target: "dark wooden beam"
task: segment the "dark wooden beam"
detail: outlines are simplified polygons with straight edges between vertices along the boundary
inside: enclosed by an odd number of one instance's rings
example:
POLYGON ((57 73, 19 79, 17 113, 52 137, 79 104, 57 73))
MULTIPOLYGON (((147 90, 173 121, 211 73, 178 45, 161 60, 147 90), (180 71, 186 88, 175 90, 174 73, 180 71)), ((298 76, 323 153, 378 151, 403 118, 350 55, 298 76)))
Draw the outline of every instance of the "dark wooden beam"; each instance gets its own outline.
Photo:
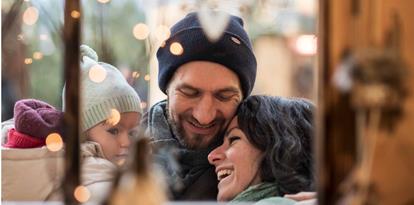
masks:
POLYGON ((64 43, 64 78, 66 83, 65 96, 65 115, 64 119, 65 123, 65 131, 64 135, 65 143, 65 175, 63 184, 64 196, 64 204, 76 204, 80 203, 74 198, 74 191, 76 187, 80 185, 80 164, 79 127, 80 83, 80 58, 79 54, 80 50, 80 36, 81 16, 80 0, 65 0, 64 21, 63 37, 64 43))

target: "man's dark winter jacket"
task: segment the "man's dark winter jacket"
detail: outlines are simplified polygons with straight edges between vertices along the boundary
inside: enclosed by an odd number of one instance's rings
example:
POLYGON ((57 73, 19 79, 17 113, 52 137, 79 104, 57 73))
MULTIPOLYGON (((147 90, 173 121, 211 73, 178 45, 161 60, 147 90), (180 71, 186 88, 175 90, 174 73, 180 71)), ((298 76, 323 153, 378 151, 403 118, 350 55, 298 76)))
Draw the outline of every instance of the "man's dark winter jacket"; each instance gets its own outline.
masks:
POLYGON ((144 116, 141 123, 142 128, 146 130, 146 134, 150 137, 153 148, 154 157, 157 165, 161 167, 165 173, 172 196, 172 200, 216 200, 217 194, 218 193, 217 186, 218 181, 213 166, 208 163, 207 156, 213 147, 205 150, 189 150, 182 146, 174 135, 168 122, 166 108, 167 102, 164 100, 152 106, 148 112, 144 116))

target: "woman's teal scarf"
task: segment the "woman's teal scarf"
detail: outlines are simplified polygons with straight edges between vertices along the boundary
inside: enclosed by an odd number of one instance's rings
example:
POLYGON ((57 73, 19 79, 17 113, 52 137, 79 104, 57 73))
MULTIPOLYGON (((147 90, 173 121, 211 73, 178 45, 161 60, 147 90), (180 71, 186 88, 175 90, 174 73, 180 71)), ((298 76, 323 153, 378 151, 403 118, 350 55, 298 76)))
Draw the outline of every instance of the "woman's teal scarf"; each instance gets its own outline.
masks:
POLYGON ((262 183, 248 187, 247 189, 236 196, 231 202, 238 202, 255 201, 259 201, 259 200, 279 195, 278 192, 277 185, 274 183, 268 183, 264 182, 266 183, 262 183))

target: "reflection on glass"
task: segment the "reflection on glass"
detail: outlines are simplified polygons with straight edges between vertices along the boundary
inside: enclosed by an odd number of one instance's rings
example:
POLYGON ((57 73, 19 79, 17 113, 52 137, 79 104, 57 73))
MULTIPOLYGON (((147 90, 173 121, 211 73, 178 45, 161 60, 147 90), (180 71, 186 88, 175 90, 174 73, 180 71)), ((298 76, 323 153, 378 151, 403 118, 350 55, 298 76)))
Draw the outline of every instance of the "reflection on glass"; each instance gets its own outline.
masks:
POLYGON ((101 65, 97 64, 93 66, 92 66, 89 71, 89 76, 90 80, 96 83, 99 83, 105 80, 107 74, 106 71, 101 65))
POLYGON ((43 54, 42 53, 37 51, 38 52, 34 52, 33 54, 33 58, 36 60, 39 60, 43 58, 43 54))
POLYGON ((121 116, 118 110, 114 109, 111 109, 111 112, 109 117, 107 118, 106 123, 111 125, 114 126, 119 123, 121 116))
POLYGON ((90 191, 84 186, 79 186, 75 189, 74 194, 75 199, 82 203, 84 203, 88 201, 91 195, 90 191))
POLYGON ((174 55, 181 55, 184 51, 184 50, 181 44, 177 42, 175 42, 171 44, 170 47, 170 52, 174 55))
POLYGON ((135 38, 139 40, 143 40, 147 38, 149 34, 149 29, 147 25, 142 23, 138 23, 140 24, 135 25, 133 29, 133 34, 135 38))
POLYGON ((25 58, 24 63, 27 64, 32 64, 33 61, 32 58, 25 58))
POLYGON ((50 151, 55 152, 56 152, 62 149, 63 145, 63 141, 61 136, 57 133, 52 133, 48 135, 46 139, 46 146, 50 151))
POLYGON ((23 14, 23 22, 27 25, 33 25, 37 22, 39 15, 39 14, 38 10, 34 7, 28 7, 23 14))
POLYGON ((79 11, 75 10, 74 9, 71 13, 71 17, 76 19, 80 17, 80 15, 81 15, 79 11))

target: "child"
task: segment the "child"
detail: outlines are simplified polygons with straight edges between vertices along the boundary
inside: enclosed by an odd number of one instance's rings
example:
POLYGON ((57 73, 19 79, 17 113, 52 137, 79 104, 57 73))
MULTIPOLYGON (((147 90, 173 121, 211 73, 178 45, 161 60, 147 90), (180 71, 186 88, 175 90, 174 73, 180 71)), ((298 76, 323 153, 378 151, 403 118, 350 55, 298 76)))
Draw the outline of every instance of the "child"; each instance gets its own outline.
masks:
MULTIPOLYGON (((111 65, 99 62, 95 51, 85 45, 81 45, 81 105, 80 122, 82 167, 81 174, 81 182, 89 191, 91 195, 90 201, 98 202, 106 197, 110 188, 118 165, 122 165, 126 158, 132 138, 135 134, 139 123, 142 112, 140 105, 140 99, 137 93, 128 83, 120 71, 111 65), (99 76, 95 76, 96 72, 99 76)), ((16 129, 22 121, 15 120, 16 129)), ((3 185, 7 186, 7 179, 3 179, 3 185)), ((43 199, 30 199, 33 200, 46 200, 51 199, 47 197, 43 199)), ((49 107, 50 111, 56 111, 53 107, 49 107)), ((37 173, 32 170, 31 173, 37 173)))
POLYGON ((139 123, 142 112, 140 105, 140 99, 137 93, 128 83, 120 71, 111 65, 99 62, 95 51, 85 45, 81 45, 81 89, 82 93, 81 98, 81 111, 80 115, 81 121, 80 131, 82 134, 81 138, 82 174, 81 180, 83 185, 87 187, 91 194, 91 199, 88 201, 100 201, 106 197, 111 186, 117 165, 122 165, 127 156, 132 137, 136 136, 139 123), (93 76, 94 72, 101 75, 93 76))

